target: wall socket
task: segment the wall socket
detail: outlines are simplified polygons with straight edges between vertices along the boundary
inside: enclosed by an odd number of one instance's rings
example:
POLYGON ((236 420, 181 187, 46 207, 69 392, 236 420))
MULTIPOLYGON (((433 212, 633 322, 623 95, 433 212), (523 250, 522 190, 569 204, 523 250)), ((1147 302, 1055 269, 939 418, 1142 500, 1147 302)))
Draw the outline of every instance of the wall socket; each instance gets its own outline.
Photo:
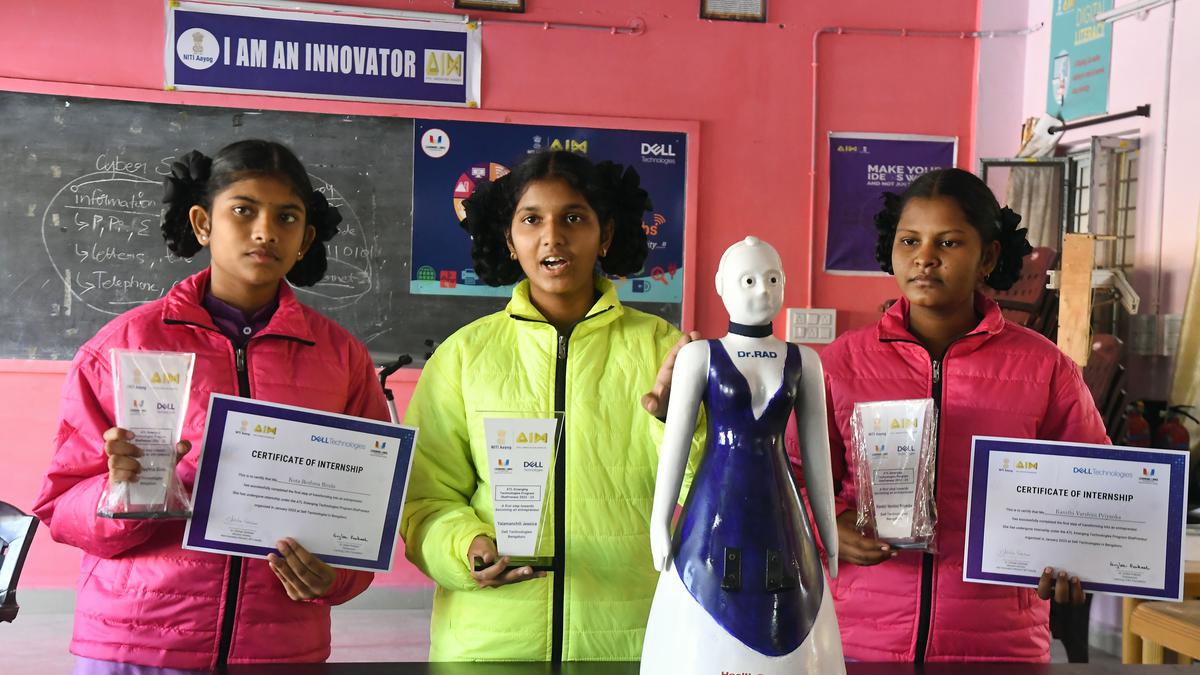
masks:
POLYGON ((836 309, 817 309, 787 308, 787 341, 796 343, 819 344, 827 344, 833 341, 836 335, 836 309))

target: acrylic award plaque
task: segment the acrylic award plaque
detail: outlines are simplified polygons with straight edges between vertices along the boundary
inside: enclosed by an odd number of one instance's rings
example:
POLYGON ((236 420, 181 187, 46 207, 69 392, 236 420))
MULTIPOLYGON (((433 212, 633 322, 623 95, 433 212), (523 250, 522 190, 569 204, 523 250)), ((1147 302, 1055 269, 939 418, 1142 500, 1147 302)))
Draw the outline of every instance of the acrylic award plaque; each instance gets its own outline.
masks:
POLYGON ((114 518, 187 518, 190 514, 189 499, 186 491, 176 474, 176 445, 180 440, 188 402, 195 355, 190 353, 114 350, 110 353, 114 384, 114 406, 117 426, 133 434, 132 443, 142 452, 137 459, 141 466, 136 482, 111 482, 105 488, 97 508, 98 516, 114 518))
POLYGON ((856 403, 851 419, 852 435, 854 440, 858 499, 857 525, 860 532, 905 549, 931 550, 936 526, 936 510, 934 506, 934 492, 936 457, 936 409, 932 399, 906 400, 856 403))
POLYGON ((497 550, 499 555, 508 557, 510 568, 529 566, 536 570, 551 570, 554 563, 554 544, 548 516, 553 499, 555 458, 562 428, 562 413, 549 416, 514 412, 484 413, 483 425, 487 446, 497 550))

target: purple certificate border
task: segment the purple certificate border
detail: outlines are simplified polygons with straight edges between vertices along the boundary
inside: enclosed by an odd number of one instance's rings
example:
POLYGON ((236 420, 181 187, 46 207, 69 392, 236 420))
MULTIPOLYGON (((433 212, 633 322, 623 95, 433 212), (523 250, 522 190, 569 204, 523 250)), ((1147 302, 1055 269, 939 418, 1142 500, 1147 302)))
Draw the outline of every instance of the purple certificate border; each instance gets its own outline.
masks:
POLYGON ((406 475, 410 464, 415 436, 414 430, 375 421, 267 404, 250 399, 213 395, 210 403, 200 471, 194 483, 193 512, 186 543, 193 547, 264 557, 270 553, 279 553, 275 548, 216 541, 206 537, 212 494, 221 454, 221 444, 229 412, 239 412, 288 421, 313 424, 396 439, 398 449, 392 482, 392 492, 390 496, 380 538, 380 547, 374 559, 320 554, 319 558, 328 564, 384 572, 391 566, 397 530, 407 484, 406 475))
POLYGON ((1176 600, 1180 598, 1182 587, 1181 551, 1184 531, 1184 509, 1186 501, 1187 454, 1125 449, 1117 447, 1084 444, 1052 443, 1033 440, 1001 439, 976 437, 973 442, 968 528, 969 534, 965 550, 964 581, 990 581, 1011 584, 1037 586, 1039 576, 990 573, 982 572, 984 529, 987 498, 987 476, 991 451, 1006 451, 1037 455, 1070 456, 1083 458, 1112 459, 1141 464, 1154 463, 1171 465, 1171 482, 1169 490, 1168 527, 1165 551, 1167 567, 1164 577, 1165 587, 1161 589, 1082 581, 1084 591, 1116 593, 1140 597, 1176 600))

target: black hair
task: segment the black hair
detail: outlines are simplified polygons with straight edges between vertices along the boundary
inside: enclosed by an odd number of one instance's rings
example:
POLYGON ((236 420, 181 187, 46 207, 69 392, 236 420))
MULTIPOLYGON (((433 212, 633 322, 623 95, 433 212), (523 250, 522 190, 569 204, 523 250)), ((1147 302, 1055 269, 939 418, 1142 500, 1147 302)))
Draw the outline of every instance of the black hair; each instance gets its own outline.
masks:
POLYGON ((551 178, 560 178, 581 195, 596 213, 602 228, 612 227, 612 240, 605 256, 600 258, 601 268, 608 274, 629 275, 640 271, 648 254, 647 238, 642 223, 643 213, 652 208, 648 193, 640 187, 640 178, 634 169, 606 161, 594 163, 585 157, 567 151, 544 151, 530 155, 510 173, 493 181, 481 183, 463 203, 466 216, 460 223, 472 239, 471 252, 475 271, 481 280, 492 286, 512 284, 524 277, 519 261, 511 259, 507 243, 507 236, 516 207, 530 182, 551 178))
POLYGON ((191 207, 198 205, 210 212, 215 196, 234 183, 252 177, 269 176, 287 183, 304 202, 306 223, 316 229, 315 239, 305 256, 296 262, 287 275, 288 281, 297 286, 311 286, 323 279, 327 266, 325 243, 335 235, 342 218, 337 208, 329 205, 324 195, 314 189, 304 166, 292 151, 280 143, 255 139, 236 141, 224 147, 211 159, 194 149, 171 164, 171 174, 165 178, 163 202, 166 206, 161 226, 162 235, 170 251, 179 256, 190 259, 202 248, 192 229, 189 214, 191 207))
POLYGON ((985 247, 998 240, 1001 245, 996 266, 984 282, 995 290, 1008 290, 1019 277, 1024 257, 1033 251, 1027 239, 1027 229, 1018 227, 1022 217, 1006 207, 1002 208, 986 183, 970 172, 955 168, 931 171, 914 180, 902 194, 885 192, 883 196, 884 208, 875 215, 874 221, 878 234, 875 256, 883 271, 894 275, 891 259, 898 224, 904 208, 911 199, 942 197, 952 199, 958 206, 967 220, 979 233, 985 247))

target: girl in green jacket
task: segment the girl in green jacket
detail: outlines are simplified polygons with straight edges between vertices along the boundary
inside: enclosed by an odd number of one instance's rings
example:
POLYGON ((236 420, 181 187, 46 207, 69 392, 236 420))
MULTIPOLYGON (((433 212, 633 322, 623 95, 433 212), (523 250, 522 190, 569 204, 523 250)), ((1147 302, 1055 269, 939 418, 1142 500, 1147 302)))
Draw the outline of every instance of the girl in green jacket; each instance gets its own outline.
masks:
POLYGON ((683 337, 664 320, 620 305, 614 285, 596 270, 624 276, 639 272, 649 251, 641 219, 651 203, 634 170, 564 152, 533 154, 510 174, 480 186, 464 204, 476 274, 490 285, 518 284, 506 309, 464 326, 440 345, 423 370, 404 423, 420 427, 401 528, 408 558, 437 583, 431 626, 431 660, 638 660, 657 576, 650 557, 648 530, 662 422, 642 411, 639 397, 654 386, 659 365, 683 337), (496 552, 488 453, 482 419, 501 411, 523 411, 547 418, 563 412, 542 525, 543 549, 552 549, 554 565, 548 573, 514 565, 496 552))

